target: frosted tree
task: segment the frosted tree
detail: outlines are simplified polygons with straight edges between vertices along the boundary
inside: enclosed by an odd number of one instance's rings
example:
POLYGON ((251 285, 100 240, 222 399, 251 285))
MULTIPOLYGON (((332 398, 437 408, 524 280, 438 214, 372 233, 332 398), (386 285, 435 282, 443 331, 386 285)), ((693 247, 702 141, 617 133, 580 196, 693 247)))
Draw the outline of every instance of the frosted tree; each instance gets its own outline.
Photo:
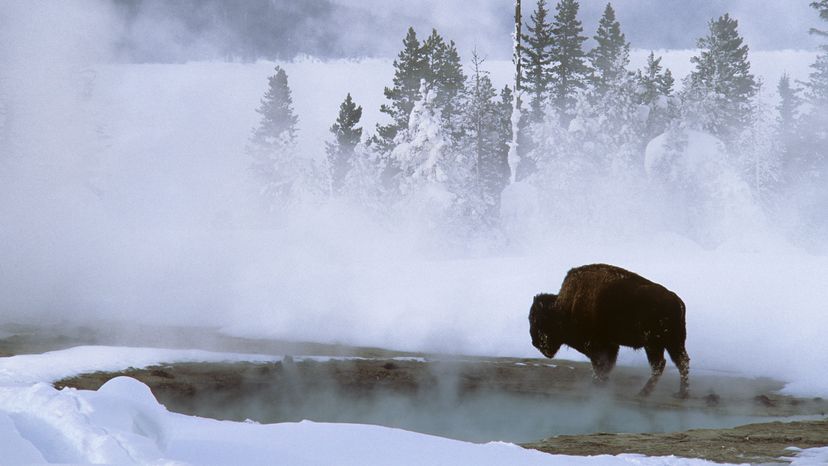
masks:
POLYGON ((263 184, 261 192, 268 200, 271 208, 275 208, 277 204, 297 196, 306 189, 312 189, 311 185, 306 183, 315 175, 313 165, 307 160, 300 159, 296 151, 296 144, 298 119, 293 108, 293 103, 286 72, 280 67, 276 65, 274 74, 268 78, 268 88, 256 111, 261 117, 259 125, 254 129, 247 146, 247 151, 253 160, 251 168, 263 184))
POLYGON ((636 96, 637 87, 633 75, 626 69, 629 62, 629 46, 617 20, 611 4, 607 4, 594 37, 597 46, 589 52, 588 58, 592 66, 590 78, 591 86, 583 93, 578 96, 575 112, 575 117, 569 129, 578 131, 584 140, 590 142, 582 147, 592 154, 582 154, 591 158, 602 167, 616 173, 630 167, 639 149, 641 136, 646 115, 640 112, 636 96))
POLYGON ((466 129, 463 147, 470 152, 473 165, 472 177, 464 188, 464 196, 470 199, 478 198, 483 205, 481 214, 489 219, 497 215, 500 203, 500 194, 508 181, 509 171, 507 159, 508 144, 511 134, 504 130, 504 119, 508 121, 511 110, 511 91, 505 98, 510 100, 504 105, 496 100, 497 93, 486 71, 481 68, 483 61, 474 50, 472 54, 472 74, 467 85, 468 95, 464 117, 466 129))
POLYGON ((734 143, 740 132, 749 127, 753 120, 755 109, 754 99, 761 85, 751 72, 748 57, 748 47, 743 41, 737 30, 738 22, 726 14, 710 22, 708 35, 698 40, 699 55, 692 57, 691 61, 695 66, 685 83, 685 98, 692 113, 691 118, 696 120, 697 126, 721 138, 727 143, 734 143))
POLYGON ((551 48, 553 44, 552 27, 547 18, 548 12, 545 0, 539 0, 535 11, 530 17, 531 23, 527 25, 528 34, 522 35, 522 44, 521 56, 522 82, 523 88, 529 97, 529 116, 532 122, 538 123, 543 120, 545 107, 548 100, 551 80, 550 70, 552 61, 551 48))
POLYGON ((435 104, 435 93, 429 89, 424 80, 420 88, 423 97, 415 102, 409 120, 408 128, 397 137, 397 146, 392 155, 400 166, 403 178, 401 189, 404 193, 413 189, 419 185, 431 183, 438 184, 447 181, 446 157, 448 148, 445 136, 443 132, 439 114, 435 104))
POLYGON ((588 54, 589 61, 592 68, 590 80, 595 94, 602 95, 611 90, 628 72, 627 67, 629 63, 629 45, 620 29, 620 25, 615 16, 615 12, 610 3, 608 3, 600 20, 597 32, 593 37, 597 44, 588 54))
POLYGON ((586 62, 586 55, 583 49, 583 44, 587 38, 582 36, 583 28, 577 17, 579 6, 577 0, 560 0, 556 7, 556 14, 552 23, 552 38, 551 57, 553 64, 551 71, 552 78, 551 98, 554 105, 565 125, 572 118, 576 101, 577 92, 586 88, 590 69, 586 62))
POLYGON ((423 44, 422 51, 425 64, 425 79, 428 86, 434 93, 434 104, 439 111, 446 134, 450 136, 452 143, 456 143, 460 136, 460 118, 463 96, 465 88, 465 77, 460 57, 453 41, 446 42, 435 29, 423 44))
POLYGON ((392 122, 384 125, 377 124, 376 134, 371 138, 372 144, 377 147, 380 153, 387 154, 393 150, 395 138, 400 130, 407 128, 409 116, 419 95, 420 82, 426 77, 426 64, 423 51, 414 29, 410 27, 403 41, 403 48, 393 63, 394 71, 393 86, 384 88, 384 95, 389 102, 381 105, 380 111, 391 118, 392 122))
MULTIPOLYGON (((828 42, 820 45, 820 52, 816 60, 811 66, 812 70, 805 88, 805 99, 811 108, 807 113, 803 115, 801 128, 805 135, 804 143, 800 154, 804 167, 812 177, 818 177, 822 174, 828 173, 828 42)), ((828 21, 828 0, 811 2, 811 6, 817 10, 821 19, 828 21)), ((812 28, 811 33, 828 38, 828 30, 812 28)))
POLYGON ((362 107, 355 104, 349 92, 340 106, 338 116, 330 131, 333 135, 333 141, 326 143, 327 160, 332 194, 336 195, 341 193, 347 175, 354 163, 355 149, 361 140, 362 134, 362 128, 357 126, 362 115, 362 107))
POLYGON ((800 171, 802 163, 797 152, 800 148, 796 142, 799 138, 799 112, 802 102, 799 89, 792 86, 789 76, 785 73, 781 76, 777 86, 779 101, 776 107, 777 113, 775 133, 778 143, 778 148, 784 161, 785 170, 790 180, 795 176, 795 172, 800 171))
POLYGON ((656 58, 652 50, 648 56, 646 66, 636 72, 635 78, 637 82, 637 102, 647 108, 647 114, 643 138, 645 143, 654 137, 664 132, 672 120, 679 113, 673 96, 674 80, 669 69, 664 69, 661 65, 661 57, 656 58))

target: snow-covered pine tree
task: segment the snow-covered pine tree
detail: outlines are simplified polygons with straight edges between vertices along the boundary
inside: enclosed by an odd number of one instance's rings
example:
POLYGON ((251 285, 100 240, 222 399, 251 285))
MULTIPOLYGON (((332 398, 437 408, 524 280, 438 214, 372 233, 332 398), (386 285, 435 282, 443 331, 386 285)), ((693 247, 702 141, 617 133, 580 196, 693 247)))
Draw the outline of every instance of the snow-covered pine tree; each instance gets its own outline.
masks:
POLYGON ((622 77, 628 73, 627 68, 629 61, 629 50, 630 44, 626 41, 625 36, 621 31, 619 23, 616 19, 611 3, 608 3, 600 20, 597 32, 593 37, 598 46, 589 51, 588 56, 592 71, 590 78, 593 93, 599 96, 608 92, 613 84, 618 82, 622 77))
POLYGON ((268 77, 268 88, 256 111, 262 116, 259 126, 254 130, 252 142, 264 146, 295 144, 298 120, 293 108, 293 103, 286 72, 278 64, 275 68, 275 75, 268 77))
POLYGON ((579 7, 577 0, 561 0, 556 6, 556 13, 552 25, 552 38, 551 57, 553 65, 551 69, 552 80, 551 99, 553 104, 565 126, 573 116, 577 92, 586 88, 590 69, 586 62, 586 55, 583 49, 583 45, 587 38, 581 35, 583 31, 582 23, 577 18, 579 7))
POLYGON ((377 125, 376 134, 371 138, 371 142, 381 154, 389 154, 395 146, 394 141, 399 131, 407 127, 410 114, 415 102, 419 97, 419 91, 421 80, 426 78, 426 64, 421 45, 413 28, 410 27, 403 41, 403 49, 393 63, 394 71, 393 86, 384 88, 384 95, 389 102, 381 105, 380 111, 391 117, 392 121, 385 125, 377 125))
POLYGON ((678 111, 672 97, 673 93, 674 80, 669 69, 662 70, 661 62, 662 57, 656 58, 652 50, 648 56, 646 66, 636 72, 636 80, 638 84, 637 98, 639 104, 646 106, 648 112, 642 140, 645 143, 665 131, 678 111))
POLYGON ((777 86, 777 90, 779 95, 779 102, 776 108, 778 113, 776 123, 777 123, 776 134, 780 151, 786 168, 786 172, 790 173, 792 169, 800 165, 796 159, 795 154, 797 149, 799 110, 802 103, 802 99, 799 95, 800 90, 792 86, 788 74, 784 73, 780 78, 777 86))
POLYGON ((362 128, 357 126, 362 115, 362 107, 355 105, 349 92, 340 106, 338 116, 330 131, 334 137, 333 141, 326 143, 327 160, 332 194, 337 195, 341 193, 347 175, 354 163, 355 149, 361 140, 362 134, 362 128))
MULTIPOLYGON (((511 135, 505 133, 501 127, 503 120, 501 104, 496 101, 497 93, 486 71, 480 68, 484 60, 478 56, 476 50, 472 52, 472 74, 467 85, 468 95, 464 116, 466 129, 463 147, 472 154, 470 158, 474 167, 470 185, 461 194, 470 200, 475 198, 479 199, 482 205, 480 215, 492 220, 499 213, 500 195, 508 180, 509 172, 507 158, 508 147, 506 143, 511 135)), ((508 102, 509 112, 512 102, 508 102)))
MULTIPOLYGON (((828 0, 818 0, 810 2, 810 6, 817 10, 819 15, 822 20, 828 21, 828 0)), ((828 30, 824 30, 816 28, 811 28, 809 32, 827 37, 828 37, 828 30)))
MULTIPOLYGON (((506 84, 500 92, 500 99, 498 103, 497 102, 499 119, 498 130, 499 138, 505 146, 506 159, 506 164, 503 169, 505 178, 504 186, 510 182, 512 175, 512 168, 509 159, 509 155, 511 152, 511 146, 513 142, 513 137, 512 116, 514 111, 515 99, 513 90, 506 84)), ((518 142, 519 146, 521 143, 519 133, 518 142)))
POLYGON ((701 53, 690 60, 696 67, 686 79, 684 95, 695 115, 690 115, 690 119, 696 119, 697 126, 721 138, 727 143, 733 143, 741 131, 747 129, 753 121, 755 110, 754 99, 760 87, 760 83, 751 72, 747 46, 737 31, 738 21, 726 14, 709 22, 709 34, 696 41, 701 53))
POLYGON ((552 61, 551 52, 552 42, 552 26, 547 20, 548 11, 545 0, 538 0, 536 9, 530 17, 531 24, 527 24, 528 34, 522 35, 522 43, 521 60, 522 78, 521 82, 523 88, 530 98, 529 105, 529 115, 532 122, 539 123, 543 121, 545 109, 549 96, 551 78, 550 69, 552 61))
POLYGON ((254 129, 246 150, 253 160, 251 167, 263 184, 262 193, 271 203, 270 207, 274 208, 277 203, 307 187, 297 185, 303 180, 311 176, 312 168, 306 160, 300 160, 296 152, 296 142, 298 118, 293 109, 293 103, 286 72, 280 66, 276 66, 274 75, 268 77, 268 88, 256 111, 261 115, 260 124, 254 129))
POLYGON ((459 54, 453 41, 446 42, 434 28, 431 34, 423 43, 422 50, 425 66, 425 79, 428 86, 434 93, 434 103, 440 114, 446 133, 450 138, 450 142, 454 147, 461 137, 460 117, 465 83, 466 78, 464 74, 459 54))
MULTIPOLYGON (((810 108, 801 118, 802 145, 798 155, 802 165, 803 174, 812 178, 828 177, 828 42, 820 45, 820 51, 815 61, 811 66, 812 71, 809 75, 809 79, 805 85, 804 97, 810 108)), ((828 21, 828 0, 819 0, 811 3, 812 7, 817 10, 821 19, 828 21)), ((828 30, 812 28, 811 33, 828 38, 828 30)))
POLYGON ((629 45, 626 41, 611 5, 607 4, 594 37, 598 45, 587 55, 593 67, 589 80, 591 84, 586 91, 577 94, 573 120, 568 127, 569 131, 576 132, 581 143, 569 149, 572 156, 585 158, 584 162, 594 164, 595 169, 617 176, 628 173, 634 162, 638 165, 638 159, 646 117, 646 109, 640 106, 637 96, 637 85, 633 74, 626 69, 629 62, 629 45))
POLYGON ((398 135, 396 147, 392 154, 401 170, 401 192, 406 195, 419 186, 426 184, 440 184, 447 181, 447 174, 446 157, 448 146, 445 135, 442 130, 439 112, 435 104, 435 92, 431 90, 423 79, 421 86, 422 98, 415 101, 409 120, 409 124, 406 130, 398 135))

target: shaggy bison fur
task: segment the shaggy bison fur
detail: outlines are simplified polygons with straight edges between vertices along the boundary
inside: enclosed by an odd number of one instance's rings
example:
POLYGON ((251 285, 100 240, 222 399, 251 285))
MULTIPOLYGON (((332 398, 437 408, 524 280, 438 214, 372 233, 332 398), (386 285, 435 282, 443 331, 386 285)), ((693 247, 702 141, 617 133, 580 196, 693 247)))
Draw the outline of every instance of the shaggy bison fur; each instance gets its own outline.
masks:
POLYGON ((594 264, 571 269, 566 275, 558 295, 542 294, 535 296, 529 315, 532 344, 547 357, 552 358, 563 344, 584 354, 591 359, 595 382, 604 383, 615 364, 620 346, 645 349, 652 371, 651 376, 639 394, 646 397, 652 391, 665 367, 665 349, 680 372, 680 388, 677 397, 688 397, 689 357, 685 350, 685 304, 675 293, 630 271, 612 265, 594 264))

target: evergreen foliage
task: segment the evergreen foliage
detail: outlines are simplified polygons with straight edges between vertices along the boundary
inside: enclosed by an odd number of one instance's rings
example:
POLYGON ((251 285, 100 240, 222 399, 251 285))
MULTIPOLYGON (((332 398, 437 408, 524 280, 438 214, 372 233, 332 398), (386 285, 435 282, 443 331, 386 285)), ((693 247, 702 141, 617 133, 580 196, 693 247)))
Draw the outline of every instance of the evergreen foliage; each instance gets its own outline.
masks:
POLYGON ((672 97, 674 89, 674 80, 669 69, 664 69, 661 65, 661 57, 656 58, 652 50, 648 56, 645 68, 637 71, 635 76, 638 86, 638 103, 647 107, 647 116, 644 131, 643 141, 646 142, 666 130, 671 120, 676 117, 677 110, 675 101, 672 97))
POLYGON ((533 122, 542 122, 544 115, 544 108, 547 103, 551 80, 551 73, 550 66, 552 62, 551 49, 553 42, 551 25, 547 20, 548 11, 545 0, 539 0, 535 12, 530 16, 531 23, 527 27, 529 34, 522 35, 523 43, 521 53, 522 87, 530 97, 529 105, 530 117, 533 122))
POLYGON ((484 206, 482 214, 489 219, 495 217, 499 208, 500 194, 508 181, 509 171, 507 159, 508 147, 507 142, 511 140, 510 126, 508 122, 511 112, 511 92, 508 87, 504 89, 506 101, 496 101, 497 93, 486 70, 482 69, 483 60, 473 50, 472 59, 472 75, 467 86, 468 99, 466 105, 465 119, 466 125, 464 146, 471 151, 473 167, 473 181, 470 194, 478 196, 484 206))
POLYGON ((449 173, 448 148, 446 137, 441 124, 439 110, 435 103, 436 93, 428 88, 427 83, 423 81, 420 88, 421 98, 416 100, 410 116, 408 127, 398 134, 395 148, 391 155, 394 160, 400 168, 399 180, 400 192, 404 195, 414 194, 418 189, 432 185, 441 185, 447 182, 449 173))
MULTIPOLYGON (((810 3, 810 6, 817 10, 821 19, 828 21, 828 0, 818 0, 810 3)), ((815 28, 811 28, 810 32, 824 36, 828 36, 828 31, 815 28)))
POLYGON ((334 137, 333 142, 326 143, 327 160, 331 185, 332 194, 340 194, 348 173, 354 164, 355 149, 361 140, 362 134, 362 128, 357 126, 362 115, 362 107, 355 104, 349 92, 340 106, 338 117, 330 130, 334 137))
POLYGON ((785 73, 781 77, 778 83, 777 88, 780 100, 777 106, 778 115, 777 119, 778 127, 778 134, 783 141, 793 141, 796 135, 799 109, 802 100, 799 94, 799 89, 792 87, 789 76, 785 73))
POLYGON ((461 101, 465 87, 465 78, 459 54, 453 41, 446 43, 436 30, 432 30, 431 34, 424 43, 421 52, 425 62, 424 75, 427 85, 434 93, 434 104, 439 112, 452 144, 459 139, 459 123, 455 115, 460 114, 461 101))
POLYGON ((733 142, 738 136, 739 132, 747 128, 752 122, 755 111, 754 100, 760 85, 751 72, 748 57, 748 48, 737 31, 738 21, 726 14, 709 22, 709 34, 699 39, 697 43, 701 54, 690 58, 695 67, 687 79, 685 98, 690 101, 690 107, 694 114, 689 116, 696 120, 697 125, 728 142, 733 142))
POLYGON ((415 102, 419 97, 420 81, 425 78, 426 63, 421 46, 414 29, 410 27, 403 41, 403 49, 393 63, 394 70, 393 87, 385 87, 384 94, 389 102, 381 105, 380 111, 391 117, 392 122, 385 125, 378 125, 376 134, 371 140, 381 153, 386 154, 393 150, 395 138, 400 130, 407 127, 409 116, 415 102))
POLYGON ((315 170, 310 161, 301 159, 296 154, 296 142, 298 118, 293 109, 293 103, 286 72, 281 67, 276 66, 274 75, 268 78, 268 88, 256 111, 261 115, 260 123, 254 130, 246 150, 253 160, 251 167, 263 184, 262 193, 272 208, 283 200, 299 196, 301 192, 316 189, 310 179, 316 176, 315 170))
MULTIPOLYGON (((806 172, 815 180, 828 174, 828 42, 820 45, 820 52, 816 60, 811 66, 811 72, 805 90, 805 99, 810 106, 810 110, 802 116, 800 128, 803 134, 801 151, 799 151, 802 163, 806 172)), ((821 0, 810 3, 812 7, 817 10, 821 19, 828 21, 828 0, 821 0)), ((811 32, 828 38, 828 31, 819 29, 811 29, 811 32)))
POLYGON ((573 114, 576 101, 576 93, 586 88, 590 69, 586 62, 586 55, 583 49, 583 45, 587 38, 581 35, 583 31, 582 23, 577 18, 579 7, 577 0, 560 0, 556 7, 556 14, 552 23, 552 38, 551 57, 553 65, 551 69, 552 88, 551 93, 552 102, 564 123, 568 123, 573 114))
POLYGON ((621 31, 620 25, 615 16, 615 12, 610 3, 608 3, 600 20, 596 34, 594 38, 598 45, 587 54, 592 68, 591 84, 595 94, 600 95, 604 94, 628 72, 626 67, 629 63, 629 49, 630 45, 621 31))
POLYGON ((461 59, 453 41, 446 43, 435 29, 425 41, 420 43, 413 28, 409 28, 403 43, 404 47, 394 62, 393 88, 386 87, 384 93, 389 102, 382 105, 380 110, 391 117, 392 122, 385 125, 377 125, 377 132, 371 139, 371 143, 383 154, 388 154, 394 149, 399 132, 408 127, 410 114, 420 96, 420 84, 424 81, 429 89, 433 90, 434 105, 443 121, 452 144, 460 138, 459 129, 460 125, 456 118, 461 106, 465 82, 461 59))
POLYGON ((294 111, 291 93, 288 83, 286 72, 280 66, 276 66, 274 75, 268 78, 268 88, 256 111, 262 117, 259 126, 254 130, 252 141, 256 146, 278 149, 295 144, 298 120, 294 111))

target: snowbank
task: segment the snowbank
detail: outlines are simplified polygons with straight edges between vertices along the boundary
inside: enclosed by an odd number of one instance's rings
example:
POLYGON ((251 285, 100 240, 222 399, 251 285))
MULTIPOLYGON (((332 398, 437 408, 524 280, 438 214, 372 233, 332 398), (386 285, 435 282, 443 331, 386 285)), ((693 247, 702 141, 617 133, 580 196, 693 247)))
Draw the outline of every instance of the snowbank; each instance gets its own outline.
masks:
POLYGON ((100 346, 81 346, 72 348, 39 354, 22 355, 0 358, 0 386, 17 385, 26 385, 39 382, 52 382, 79 374, 100 371, 118 371, 129 368, 141 368, 164 363, 185 362, 232 362, 239 361, 262 362, 280 361, 283 357, 257 354, 222 353, 198 350, 174 350, 170 349, 100 346))

